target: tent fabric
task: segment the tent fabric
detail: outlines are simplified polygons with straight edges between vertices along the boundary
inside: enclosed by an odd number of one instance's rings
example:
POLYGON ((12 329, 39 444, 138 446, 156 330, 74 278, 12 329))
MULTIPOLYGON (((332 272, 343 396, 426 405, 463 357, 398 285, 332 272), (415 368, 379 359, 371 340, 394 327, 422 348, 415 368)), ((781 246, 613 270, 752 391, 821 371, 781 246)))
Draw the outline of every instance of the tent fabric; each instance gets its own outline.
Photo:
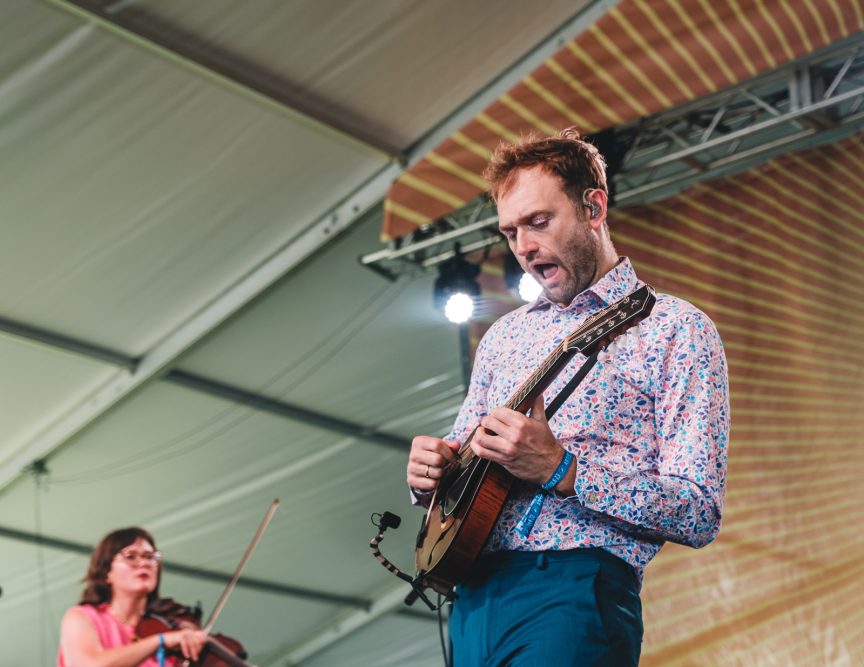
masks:
POLYGON ((864 29, 864 10, 859 0, 808 0, 792 3, 781 0, 657 0, 624 0, 438 147, 394 182, 387 196, 382 234, 385 239, 397 238, 460 207, 486 189, 480 174, 493 148, 502 140, 512 141, 531 131, 548 136, 567 126, 575 125, 588 134, 664 110, 738 83, 779 66, 864 29))
MULTIPOLYGON (((855 332, 864 321, 864 309, 856 297, 864 285, 864 197, 860 186, 864 173, 864 132, 838 143, 783 156, 742 174, 692 186, 675 197, 649 205, 616 208, 610 213, 609 226, 618 253, 630 256, 641 278, 658 289, 687 299, 710 315, 722 335, 729 365, 732 422, 726 508, 717 542, 699 551, 668 543, 646 570, 643 598, 646 630, 641 666, 801 664, 859 664, 864 652, 864 587, 860 515, 864 492, 858 482, 864 474, 864 420, 860 408, 864 401, 863 345, 855 332)), ((502 291, 500 258, 484 266, 482 281, 489 311, 513 308, 513 298, 502 291)))
MULTIPOLYGON (((348 638, 343 619, 374 605, 384 628, 406 619, 380 605, 390 587, 404 586, 369 555, 370 513, 405 505, 404 460, 412 433, 445 430, 461 396, 457 337, 432 307, 432 276, 391 285, 357 263, 357 255, 379 248, 380 200, 397 165, 375 145, 389 145, 401 155, 443 123, 480 88, 501 75, 586 3, 558 0, 501 11, 484 0, 225 1, 202 3, 5 0, 0 30, 0 143, 4 150, 0 173, 0 479, 0 641, 5 649, 0 666, 47 665, 55 658, 63 610, 78 600, 89 545, 113 528, 136 523, 152 531, 169 564, 230 574, 271 498, 284 502, 242 577, 265 582, 263 589, 240 585, 215 628, 240 639, 260 666, 306 661, 325 635, 333 646, 348 638), (390 446, 365 436, 376 429, 389 433, 390 446), (329 419, 299 418, 300 407, 329 419)), ((166 571, 162 594, 211 610, 223 586, 200 576, 166 571)), ((395 563, 411 563, 412 531, 407 525, 385 544, 395 563)), ((434 616, 415 611, 411 624, 435 634, 434 616)), ((342 651, 377 638, 358 628, 342 651)))

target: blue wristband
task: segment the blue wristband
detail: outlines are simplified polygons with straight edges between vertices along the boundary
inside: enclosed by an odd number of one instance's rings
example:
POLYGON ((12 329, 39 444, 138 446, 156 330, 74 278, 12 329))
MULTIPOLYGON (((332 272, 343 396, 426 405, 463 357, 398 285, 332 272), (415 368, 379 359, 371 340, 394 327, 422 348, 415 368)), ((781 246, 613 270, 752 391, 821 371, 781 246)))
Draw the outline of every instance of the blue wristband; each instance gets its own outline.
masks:
POLYGON ((164 636, 161 632, 158 636, 158 642, 159 640, 158 648, 156 652, 156 656, 159 666, 160 667, 165 667, 165 641, 164 636))
POLYGON ((572 453, 566 450, 560 463, 548 481, 541 486, 541 490, 535 495, 528 509, 520 519, 516 526, 516 530, 524 539, 529 536, 545 502, 545 498, 560 482, 568 471, 574 458, 572 453))

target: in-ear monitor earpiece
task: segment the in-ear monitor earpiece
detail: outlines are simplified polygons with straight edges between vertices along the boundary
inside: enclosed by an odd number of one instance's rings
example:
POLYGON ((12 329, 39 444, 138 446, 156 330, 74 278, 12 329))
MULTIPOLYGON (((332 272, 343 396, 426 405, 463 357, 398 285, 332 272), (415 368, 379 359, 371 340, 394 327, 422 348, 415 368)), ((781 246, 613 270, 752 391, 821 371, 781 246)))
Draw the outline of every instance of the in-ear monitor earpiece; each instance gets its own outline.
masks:
POLYGON ((584 206, 588 207, 592 218, 598 217, 601 211, 601 207, 595 202, 589 199, 588 196, 589 190, 586 189, 583 193, 583 202, 584 206))

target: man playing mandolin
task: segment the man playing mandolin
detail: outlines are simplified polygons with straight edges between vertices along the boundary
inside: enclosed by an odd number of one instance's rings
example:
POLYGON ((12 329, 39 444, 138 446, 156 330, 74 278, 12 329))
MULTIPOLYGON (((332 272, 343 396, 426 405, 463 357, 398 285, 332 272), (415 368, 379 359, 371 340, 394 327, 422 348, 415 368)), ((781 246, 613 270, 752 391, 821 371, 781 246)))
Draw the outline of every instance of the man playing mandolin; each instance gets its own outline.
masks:
MULTIPOLYGON (((428 505, 446 469, 476 426, 470 445, 474 455, 501 465, 516 479, 480 557, 457 587, 449 624, 455 667, 478 665, 637 665, 643 636, 640 592, 643 569, 667 539, 697 548, 708 544, 719 532, 725 485, 729 421, 727 368, 720 338, 708 316, 681 299, 660 293, 649 317, 614 342, 548 423, 541 394, 528 415, 502 406, 562 340, 589 317, 642 287, 629 260, 618 256, 608 233, 605 163, 595 148, 571 128, 555 137, 499 146, 485 172, 498 208, 499 228, 522 267, 543 286, 541 297, 501 318, 489 329, 478 347, 470 387, 451 433, 445 439, 417 435, 412 444, 406 475, 416 503, 428 505)), ((578 354, 544 393, 557 396, 586 359, 578 354)))

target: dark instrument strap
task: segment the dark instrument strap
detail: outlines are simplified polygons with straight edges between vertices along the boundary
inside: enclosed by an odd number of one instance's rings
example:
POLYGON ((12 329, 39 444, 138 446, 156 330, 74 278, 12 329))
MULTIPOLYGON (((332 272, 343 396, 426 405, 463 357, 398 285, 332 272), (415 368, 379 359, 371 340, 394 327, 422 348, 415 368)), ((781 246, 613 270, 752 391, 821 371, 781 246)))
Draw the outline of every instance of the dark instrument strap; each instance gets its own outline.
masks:
POLYGON ((591 354, 586 360, 574 376, 545 409, 545 413, 547 421, 552 417, 572 393, 590 371, 596 363, 599 357, 600 349, 591 354))

